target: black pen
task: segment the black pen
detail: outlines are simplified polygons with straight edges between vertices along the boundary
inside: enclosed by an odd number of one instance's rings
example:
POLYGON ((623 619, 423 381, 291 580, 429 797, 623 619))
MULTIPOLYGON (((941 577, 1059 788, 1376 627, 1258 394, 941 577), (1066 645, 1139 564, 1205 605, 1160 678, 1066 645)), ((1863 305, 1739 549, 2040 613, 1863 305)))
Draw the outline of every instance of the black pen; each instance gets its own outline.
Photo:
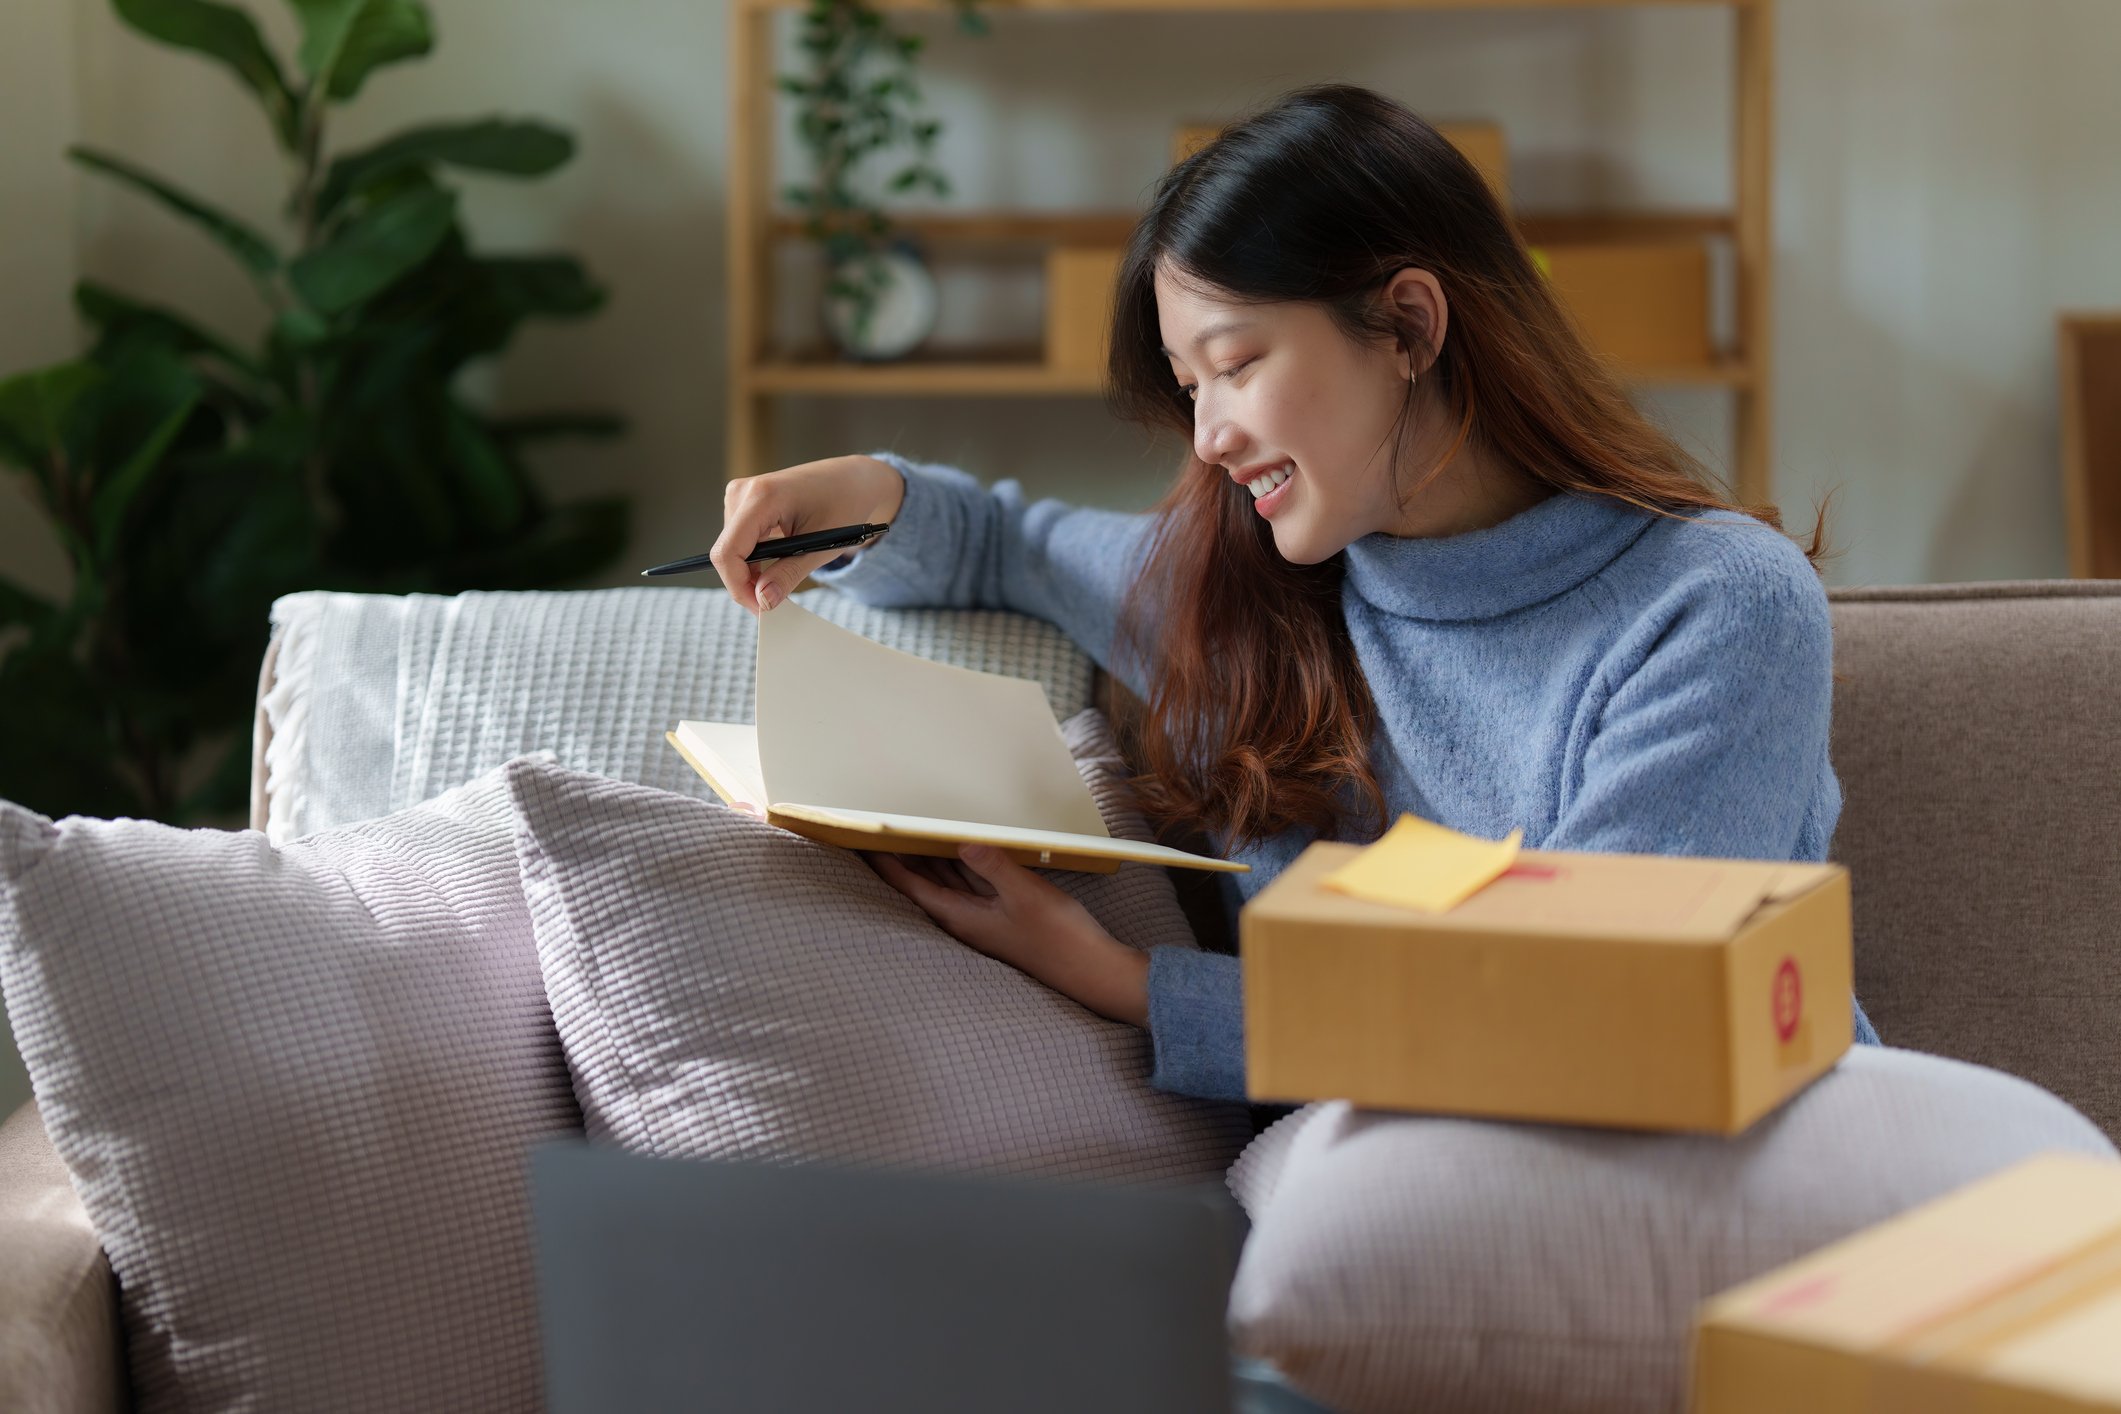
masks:
MULTIPOLYGON (((889 529, 889 524, 850 525, 760 541, 745 558, 748 563, 854 547, 879 536, 889 529)), ((711 554, 701 554, 643 570, 643 577, 658 577, 692 572, 712 567, 711 554)))

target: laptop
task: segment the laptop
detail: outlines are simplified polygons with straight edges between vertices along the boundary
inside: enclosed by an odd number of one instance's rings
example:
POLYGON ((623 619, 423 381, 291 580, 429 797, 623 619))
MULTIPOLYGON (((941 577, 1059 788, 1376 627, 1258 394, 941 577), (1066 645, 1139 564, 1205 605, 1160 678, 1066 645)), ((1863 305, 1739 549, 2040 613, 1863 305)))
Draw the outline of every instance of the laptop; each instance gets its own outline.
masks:
POLYGON ((1231 1201, 1215 1189, 1153 1190, 838 1168, 652 1158, 572 1140, 538 1147, 531 1170, 548 1406, 554 1414, 684 1410, 771 1414, 1020 1411, 1024 1414, 1228 1414, 1232 1396, 1224 1314, 1244 1224, 1231 1201))

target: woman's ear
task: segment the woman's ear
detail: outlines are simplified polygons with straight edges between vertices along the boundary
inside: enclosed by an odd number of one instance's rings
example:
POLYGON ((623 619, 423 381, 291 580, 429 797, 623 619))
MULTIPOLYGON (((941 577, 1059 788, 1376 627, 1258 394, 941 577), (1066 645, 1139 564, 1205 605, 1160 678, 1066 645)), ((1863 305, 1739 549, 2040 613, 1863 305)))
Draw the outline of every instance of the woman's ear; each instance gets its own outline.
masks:
POLYGON ((1412 378, 1424 372, 1441 353, 1448 328, 1448 303, 1436 278, 1428 271, 1413 266, 1398 271, 1387 283, 1382 296, 1393 308, 1401 327, 1413 330, 1425 347, 1410 347, 1404 338, 1399 345, 1402 376, 1412 378))

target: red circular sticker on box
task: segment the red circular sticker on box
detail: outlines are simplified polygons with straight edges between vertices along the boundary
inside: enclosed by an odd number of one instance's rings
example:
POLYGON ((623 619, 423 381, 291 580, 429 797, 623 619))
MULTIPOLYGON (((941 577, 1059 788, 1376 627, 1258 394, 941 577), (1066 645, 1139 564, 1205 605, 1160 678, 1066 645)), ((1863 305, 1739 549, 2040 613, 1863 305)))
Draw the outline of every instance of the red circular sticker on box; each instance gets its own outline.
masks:
POLYGON ((1793 958, 1785 957, 1776 971, 1772 989, 1773 1018, 1778 1039, 1785 1044, 1791 1041, 1797 1033, 1802 1014, 1802 984, 1799 969, 1793 958))

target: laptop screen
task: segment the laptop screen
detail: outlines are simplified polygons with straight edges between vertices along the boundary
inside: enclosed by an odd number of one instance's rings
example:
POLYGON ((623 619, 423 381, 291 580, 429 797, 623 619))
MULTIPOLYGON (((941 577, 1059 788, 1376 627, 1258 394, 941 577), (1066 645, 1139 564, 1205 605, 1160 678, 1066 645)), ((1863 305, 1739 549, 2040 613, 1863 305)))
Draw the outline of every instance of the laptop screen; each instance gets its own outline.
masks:
POLYGON ((875 1170, 655 1159, 579 1142, 535 1150, 532 1173, 549 1408, 556 1414, 676 1409, 807 1414, 811 1411, 1050 1411, 1161 1414, 1231 1409, 1225 1313, 1243 1222, 1220 1191, 1099 1187, 875 1170))

